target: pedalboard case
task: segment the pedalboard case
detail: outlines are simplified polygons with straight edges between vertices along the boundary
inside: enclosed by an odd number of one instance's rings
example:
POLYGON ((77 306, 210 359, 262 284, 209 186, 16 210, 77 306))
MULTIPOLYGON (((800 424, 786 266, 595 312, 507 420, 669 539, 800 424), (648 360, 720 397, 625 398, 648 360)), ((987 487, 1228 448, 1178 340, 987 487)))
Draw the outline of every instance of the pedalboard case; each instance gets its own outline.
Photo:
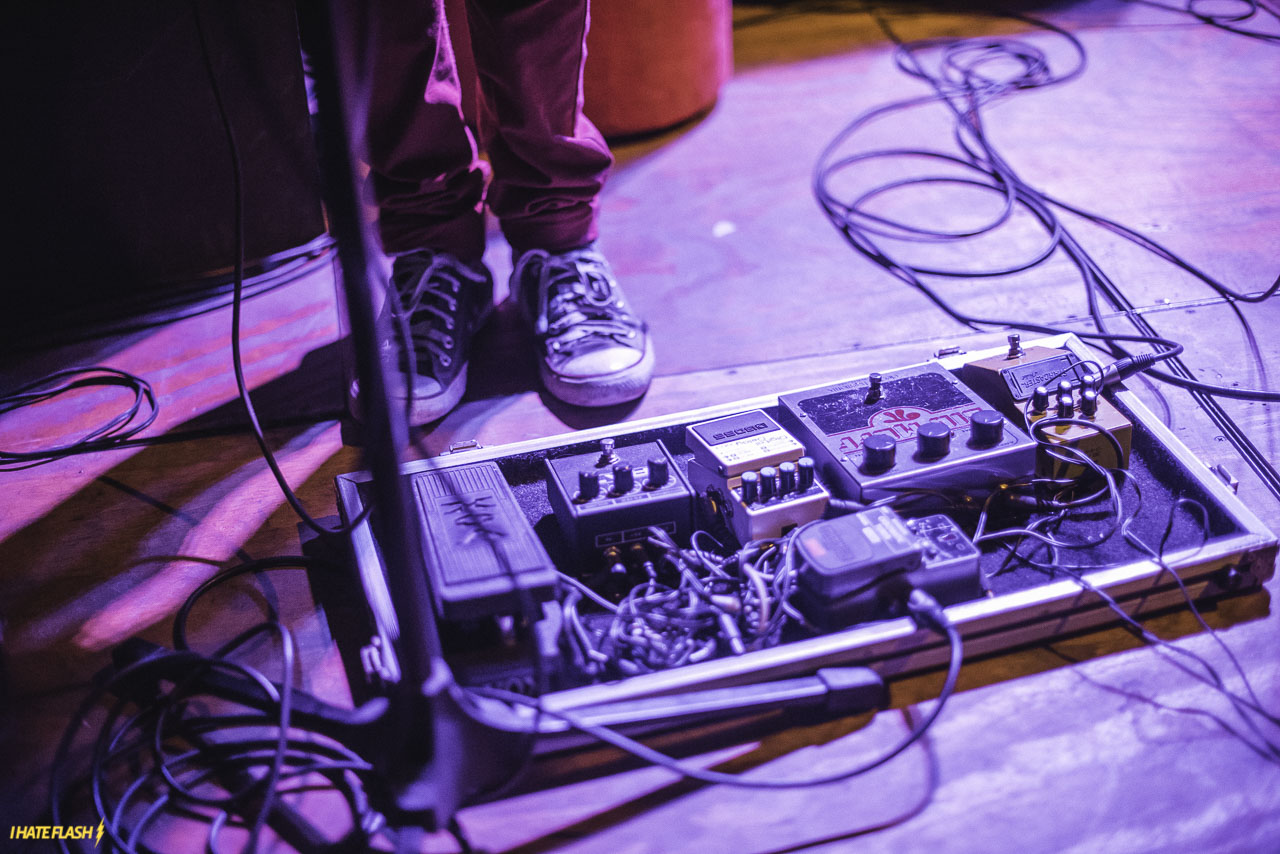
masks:
MULTIPOLYGON (((831 500, 875 501, 904 489, 933 490, 979 487, 1034 468, 1037 448, 1006 402, 983 397, 961 381, 966 365, 1002 358, 1000 349, 905 366, 820 387, 499 447, 472 449, 406 464, 428 543, 426 561, 439 619, 465 621, 555 602, 558 571, 579 578, 607 572, 611 561, 625 561, 653 527, 682 542, 710 509, 736 538, 778 536, 822 514, 831 500), (487 520, 483 531, 462 520, 478 512, 487 520)), ((947 642, 905 617, 875 613, 844 581, 824 576, 816 557, 797 595, 831 602, 835 619, 814 635, 759 649, 649 673, 586 684, 568 684, 541 696, 545 709, 570 711, 612 702, 807 675, 824 666, 866 665, 889 677, 945 663, 947 642)), ((1127 475, 1142 491, 1132 524, 1156 544, 1179 498, 1193 498, 1208 510, 1208 532, 1175 526, 1163 559, 1196 600, 1256 591, 1275 573, 1277 537, 1121 383, 1106 390, 1107 402, 1132 425, 1127 475)), ((1007 572, 1007 549, 974 546, 948 517, 921 513, 909 520, 912 533, 931 541, 928 559, 910 558, 902 572, 934 572, 947 615, 963 635, 967 655, 977 655, 1116 622, 1115 613, 1068 575, 1019 568, 1007 572)), ((1175 578, 1115 536, 1097 548, 1074 554, 1086 579, 1137 617, 1176 606, 1185 601, 1175 578)), ((369 681, 395 681, 396 608, 387 591, 375 510, 353 530, 354 565, 368 606, 370 631, 360 655, 369 681)), ((367 508, 369 475, 357 472, 336 478, 341 514, 349 524, 367 508)), ((1085 363, 1095 355, 1073 335, 1028 342, 1085 363)), ((554 657, 556 627, 547 620, 534 642, 554 657)), ((826 548, 821 537, 797 537, 799 550, 826 548)))

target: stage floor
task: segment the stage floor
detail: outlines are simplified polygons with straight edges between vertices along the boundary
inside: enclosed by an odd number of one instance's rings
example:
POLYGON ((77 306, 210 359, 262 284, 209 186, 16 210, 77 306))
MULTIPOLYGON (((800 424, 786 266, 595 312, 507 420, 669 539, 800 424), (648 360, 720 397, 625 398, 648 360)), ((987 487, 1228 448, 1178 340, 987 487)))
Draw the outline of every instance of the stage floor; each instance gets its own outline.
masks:
MULTIPOLYGON (((813 200, 810 171, 824 144, 863 110, 926 90, 894 66, 891 44, 859 3, 742 4, 735 12, 736 73, 708 116, 668 134, 615 146, 619 164, 602 198, 601 242, 636 309, 650 320, 659 372, 642 402, 595 412, 570 409, 544 395, 509 304, 481 335, 464 403, 420 439, 429 454, 470 439, 489 446, 774 393, 922 361, 946 346, 975 350, 1000 344, 1005 333, 971 331, 846 246, 813 200)), ((925 852, 1268 851, 1280 834, 1280 770, 1203 718, 1167 710, 1186 705, 1227 715, 1226 703, 1117 628, 966 663, 957 694, 922 746, 870 774, 837 786, 773 793, 691 785, 657 769, 622 766, 604 751, 546 764, 526 793, 463 811, 460 820, 477 845, 492 851, 662 852, 871 851, 925 852)), ((0 520, 0 603, 8 683, 0 815, 11 824, 40 823, 45 781, 57 740, 111 646, 135 634, 166 644, 172 615, 190 592, 225 563, 298 551, 298 527, 244 427, 230 368, 227 309, 147 332, 25 355, 0 367, 4 387, 68 364, 107 364, 147 377, 160 395, 160 418, 144 435, 162 440, 1 474, 7 498, 0 520)), ((1025 94, 989 112, 987 132, 1029 185, 1133 227, 1246 294, 1266 289, 1280 269, 1280 49, 1138 1, 1091 0, 1026 10, 1076 34, 1089 56, 1078 80, 1025 94)), ((288 477, 316 516, 335 513, 334 476, 363 466, 342 415, 343 363, 332 275, 327 267, 245 304, 247 375, 288 477)), ((1208 382, 1275 388, 1280 357, 1280 299, 1233 305, 1190 276, 1073 217, 1070 226, 1153 327, 1186 345, 1185 362, 1208 382)), ((940 687, 941 673, 895 682, 891 711, 778 732, 750 730, 698 761, 734 771, 763 766, 771 776, 835 771, 890 746, 940 687)), ((264 593, 228 593, 193 618, 198 637, 223 637, 230 619, 250 623, 264 597, 276 603, 301 643, 307 689, 338 703, 350 698, 340 660, 302 573, 281 573, 264 593)), ((967 311, 1089 330, 1080 278, 1065 263, 1053 262, 1017 278, 949 281, 942 290, 967 311)), ((1131 385, 1206 465, 1221 464, 1240 480, 1239 497, 1274 530, 1280 529, 1280 505, 1185 391, 1139 381, 1131 385)), ((1266 594, 1228 601, 1206 616, 1239 657, 1265 706, 1280 708, 1280 622, 1266 594)), ((955 9, 946 13, 894 7, 887 17, 901 36, 1028 34, 1028 26, 955 9)), ((0 416, 0 447, 36 444, 97 416, 113 402, 100 397, 49 410, 0 416)), ((932 107, 874 127, 866 144, 911 148, 945 143, 932 107)), ((1271 405, 1224 400, 1222 404, 1269 460, 1280 461, 1280 421, 1271 405)), ((1222 650, 1183 612, 1151 620, 1148 628, 1224 666, 1222 650)), ((488 256, 499 282, 510 272, 508 250, 495 231, 488 256)), ((942 192, 911 203, 936 216, 960 196, 942 192)), ((1025 36, 1065 62, 1061 49, 1039 34, 1025 36)))

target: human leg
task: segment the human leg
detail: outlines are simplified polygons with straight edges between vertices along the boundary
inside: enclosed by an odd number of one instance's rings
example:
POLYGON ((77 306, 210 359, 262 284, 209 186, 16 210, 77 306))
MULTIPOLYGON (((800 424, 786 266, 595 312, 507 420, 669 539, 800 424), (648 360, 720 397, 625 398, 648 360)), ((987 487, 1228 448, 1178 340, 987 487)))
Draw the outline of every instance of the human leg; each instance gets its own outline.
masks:
POLYGON ((461 113, 461 93, 442 0, 381 0, 366 5, 371 34, 369 94, 366 142, 371 184, 379 210, 379 232, 385 252, 393 255, 425 248, 448 252, 467 261, 477 261, 483 253, 484 239, 482 207, 486 170, 461 113))
POLYGON ((480 134, 495 171, 487 201, 516 254, 531 249, 559 251, 583 246, 595 239, 597 199, 613 160, 606 143, 582 111, 582 72, 589 15, 587 0, 467 0, 472 47, 483 97, 479 118, 480 134))
POLYGON ((468 0, 472 44, 483 97, 480 128, 495 171, 487 202, 499 220, 516 257, 511 289, 533 331, 539 351, 541 376, 548 390, 563 401, 582 406, 605 406, 632 400, 646 392, 655 364, 645 324, 633 314, 606 261, 595 246, 598 197, 613 161, 605 141, 583 113, 582 79, 589 19, 588 0, 468 0))
POLYGON ((371 28, 370 79, 366 145, 370 166, 370 181, 379 209, 378 228, 385 252, 394 256, 389 299, 398 333, 392 339, 401 344, 398 363, 411 424, 422 425, 442 417, 457 404, 465 391, 471 340, 493 308, 493 279, 481 260, 484 249, 483 193, 486 173, 461 112, 461 94, 442 0, 380 0, 367 5, 371 28))

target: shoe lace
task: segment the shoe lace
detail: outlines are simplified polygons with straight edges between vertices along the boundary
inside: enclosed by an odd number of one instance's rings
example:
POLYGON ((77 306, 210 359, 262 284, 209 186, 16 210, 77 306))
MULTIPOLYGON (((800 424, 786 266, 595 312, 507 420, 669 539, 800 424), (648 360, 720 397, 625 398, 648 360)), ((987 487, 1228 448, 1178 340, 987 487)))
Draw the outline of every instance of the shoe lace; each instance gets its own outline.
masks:
MULTIPOLYGON (((607 339, 621 342, 635 338, 644 324, 629 311, 604 258, 591 249, 553 255, 536 249, 521 259, 522 265, 542 264, 536 275, 539 283, 535 320, 535 331, 539 338, 548 341, 553 350, 562 351, 607 339)), ((517 272, 518 281, 524 277, 517 272)))
POLYGON ((479 286, 485 283, 483 275, 468 268, 455 259, 442 255, 434 255, 421 271, 413 271, 393 282, 393 292, 396 298, 395 314, 400 322, 408 325, 408 338, 414 352, 428 351, 443 367, 450 367, 460 313, 460 292, 465 285, 479 286))

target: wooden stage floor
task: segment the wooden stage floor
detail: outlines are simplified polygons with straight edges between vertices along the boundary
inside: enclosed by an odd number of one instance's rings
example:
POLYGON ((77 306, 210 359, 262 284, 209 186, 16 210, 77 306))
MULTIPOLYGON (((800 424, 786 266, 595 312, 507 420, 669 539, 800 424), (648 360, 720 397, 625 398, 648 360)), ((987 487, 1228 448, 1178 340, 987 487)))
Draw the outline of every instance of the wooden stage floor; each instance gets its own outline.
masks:
MULTIPOLYGON (((860 3, 740 5, 735 12, 736 74, 709 115, 668 135, 618 146, 619 165, 603 197, 602 243, 637 309, 651 320, 659 374, 642 402, 601 412, 568 409, 540 393, 508 305, 482 335, 466 400, 422 439, 433 454, 462 439, 493 445, 791 389, 920 361, 946 345, 972 350, 1001 343, 1004 333, 968 330, 844 245, 812 199, 809 174, 820 149, 853 117, 875 105, 925 92, 893 65, 892 47, 860 3)), ((500 802, 466 809, 460 821, 477 844, 492 851, 659 852, 885 851, 910 852, 1244 852, 1280 850, 1280 770, 1201 717, 1169 711, 1185 705, 1225 714, 1221 700, 1117 628, 967 663, 956 695, 922 747, 848 784, 772 793, 689 785, 653 768, 616 768, 603 752, 544 769, 537 787, 500 802)), ((108 364, 147 377, 160 393, 161 416, 145 435, 164 440, 0 474, 6 496, 0 518, 0 603, 7 676, 0 824, 39 823, 47 771, 58 738, 111 646, 137 633, 163 644, 182 599, 222 564, 298 550, 297 526, 245 429, 230 371, 227 310, 144 333, 24 355, 2 366, 3 387, 67 364, 108 364)), ((1261 292, 1280 274, 1280 47, 1216 29, 1178 13, 1123 0, 1084 0, 1026 10, 1076 33, 1089 55, 1084 75, 1068 84, 1025 94, 990 112, 988 132, 1029 184, 1136 228, 1243 292, 1261 292)), ((341 352, 331 273, 326 268, 245 304, 248 375, 289 479, 316 515, 335 513, 333 476, 361 468, 359 448, 344 442, 341 352)), ((1275 389, 1280 355, 1280 298, 1249 306, 1227 303, 1194 279, 1075 219, 1072 227, 1153 326, 1187 346, 1187 364, 1209 381, 1275 389)), ((894 709, 876 716, 757 734, 698 761, 777 775, 832 771, 874 755, 901 736, 906 710, 927 707, 942 678, 933 673, 894 684, 894 709)), ((264 596, 278 603, 302 647, 305 687, 334 702, 350 698, 328 626, 301 573, 273 578, 267 593, 229 593, 196 620, 200 637, 224 637, 230 620, 251 620, 264 596)), ((1016 279, 954 280, 943 287, 964 309, 1087 329, 1085 295, 1074 270, 1056 261, 1016 279)), ((1274 530, 1280 529, 1280 506, 1185 392, 1138 382, 1146 401, 1207 464, 1222 464, 1240 479, 1240 497, 1274 530)), ((1280 710, 1280 617, 1262 594, 1224 603, 1208 617, 1245 666, 1263 704, 1280 710)), ((1065 62, 1044 35, 958 7, 946 12, 893 6, 889 18, 904 37, 1019 33, 1065 62)), ((94 398, 67 408, 0 417, 0 447, 38 444, 113 402, 94 398)), ((1280 460, 1280 420, 1266 403, 1223 403, 1270 460, 1280 460)), ((869 145, 908 147, 941 144, 936 117, 912 115, 874 129, 869 145)), ((1221 665, 1223 653, 1184 613, 1152 619, 1150 628, 1221 665)), ((506 248, 496 233, 488 256, 500 281, 511 270, 506 248)), ((945 195, 915 202, 937 216, 956 200, 945 195)))

